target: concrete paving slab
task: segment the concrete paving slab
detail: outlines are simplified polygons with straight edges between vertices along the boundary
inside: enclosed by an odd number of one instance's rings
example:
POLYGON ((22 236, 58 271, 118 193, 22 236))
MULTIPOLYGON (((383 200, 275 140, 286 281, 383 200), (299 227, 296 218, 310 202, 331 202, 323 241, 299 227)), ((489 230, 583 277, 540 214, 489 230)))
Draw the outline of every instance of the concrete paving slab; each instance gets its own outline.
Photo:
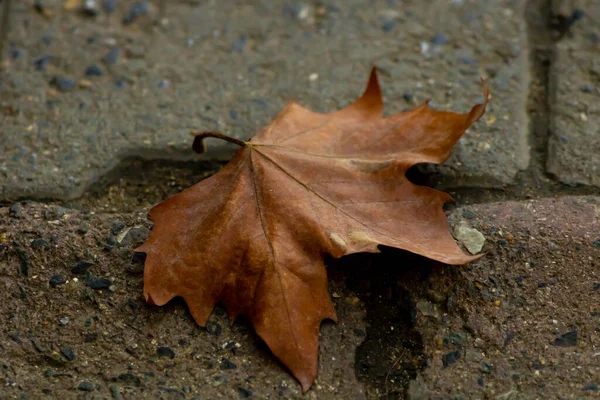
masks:
POLYGON ((570 19, 577 10, 584 13, 583 18, 575 22, 559 41, 556 50, 556 56, 551 69, 551 90, 554 94, 551 105, 551 135, 548 150, 547 170, 563 182, 570 185, 587 185, 600 186, 600 64, 598 63, 600 51, 600 3, 592 0, 587 1, 578 0, 557 4, 555 13, 570 19))
POLYGON ((146 305, 143 295, 143 259, 132 251, 149 235, 147 211, 119 214, 95 214, 44 204, 29 202, 12 207, 0 207, 0 285, 2 296, 0 337, 0 376, 5 383, 0 390, 0 398, 24 398, 203 399, 283 398, 288 399, 344 398, 365 399, 365 389, 355 375, 355 350, 365 338, 365 305, 339 281, 331 281, 330 289, 340 322, 324 322, 321 327, 318 377, 309 393, 303 396, 300 386, 256 335, 248 322, 239 321, 232 325, 223 307, 217 307, 205 328, 199 327, 193 320, 184 302, 175 300, 162 308, 146 305))
POLYGON ((484 398, 507 399, 556 398, 594 398, 598 392, 600 369, 598 362, 600 339, 598 332, 599 317, 598 294, 600 288, 598 272, 600 256, 600 198, 593 196, 566 196, 517 202, 511 201, 460 207, 448 215, 452 226, 465 221, 486 236, 486 255, 470 265, 455 267, 434 275, 427 285, 443 300, 440 305, 446 312, 443 318, 435 318, 420 311, 417 317, 417 327, 422 334, 426 353, 430 355, 430 365, 410 384, 407 399, 446 398, 484 398))
MULTIPOLYGON (((3 199, 56 197, 69 199, 80 195, 103 174, 128 156, 175 159, 197 158, 190 149, 189 129, 216 130, 246 139, 268 122, 291 97, 314 110, 331 111, 350 103, 362 90, 371 64, 380 68, 388 113, 399 112, 431 98, 433 106, 463 112, 482 97, 480 77, 486 78, 494 96, 484 120, 472 128, 458 145, 454 155, 441 170, 448 186, 470 185, 488 187, 511 183, 517 171, 528 166, 527 124, 525 101, 528 85, 526 33, 523 11, 524 1, 495 0, 490 2, 437 0, 433 2, 359 1, 331 1, 326 3, 253 1, 249 2, 169 1, 162 14, 157 2, 120 1, 114 13, 99 9, 95 17, 77 10, 76 1, 45 1, 41 9, 30 0, 13 5, 7 70, 0 75, 1 108, 0 185, 3 199)), ((234 148, 225 143, 213 143, 204 158, 228 158, 234 148)))

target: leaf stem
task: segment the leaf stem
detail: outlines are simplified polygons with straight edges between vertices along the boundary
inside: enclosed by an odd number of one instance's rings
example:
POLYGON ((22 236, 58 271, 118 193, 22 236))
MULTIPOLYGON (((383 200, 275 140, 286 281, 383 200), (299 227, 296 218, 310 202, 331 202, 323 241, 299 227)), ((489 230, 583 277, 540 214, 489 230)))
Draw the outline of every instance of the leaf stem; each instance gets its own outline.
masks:
POLYGON ((251 147, 250 143, 216 132, 191 131, 190 134, 194 137, 194 141, 192 147, 193 150, 198 153, 203 153, 207 150, 203 139, 208 137, 217 138, 237 145, 241 147, 251 147))

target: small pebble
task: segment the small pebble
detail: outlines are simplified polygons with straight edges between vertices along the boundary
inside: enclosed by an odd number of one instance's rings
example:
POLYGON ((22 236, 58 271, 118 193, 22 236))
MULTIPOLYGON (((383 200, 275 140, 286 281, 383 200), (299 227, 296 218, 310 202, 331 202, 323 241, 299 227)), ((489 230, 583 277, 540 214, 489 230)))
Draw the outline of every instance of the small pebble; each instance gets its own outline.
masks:
POLYGON ((310 7, 307 3, 298 2, 296 3, 289 3, 284 6, 283 10, 283 14, 285 17, 297 20, 304 20, 309 16, 310 12, 310 7))
POLYGON ((486 374, 490 374, 492 372, 493 368, 491 365, 484 362, 482 365, 481 369, 481 373, 482 372, 486 374))
POLYGON ((595 383, 590 383, 582 388, 583 391, 598 391, 599 389, 597 384, 595 383))
POLYGON ((471 66, 474 66, 478 64, 478 59, 474 57, 466 56, 460 56, 462 57, 458 57, 458 61, 461 63, 471 66))
MULTIPOLYGON (((58 274, 53 276, 52 276, 50 280, 49 281, 50 286, 54 288, 55 287, 62 284, 66 283, 66 278, 62 275, 58 274)), ((67 321, 68 323, 68 318, 67 321)))
POLYGON ((68 346, 65 346, 60 349, 61 354, 70 361, 73 361, 75 358, 75 354, 72 348, 68 346))
POLYGON ((48 55, 43 55, 38 57, 33 60, 33 65, 36 70, 41 70, 45 69, 53 58, 52 56, 48 55))
POLYGON ((77 85, 77 83, 74 79, 67 77, 61 76, 57 76, 52 79, 50 83, 59 89, 60 91, 65 92, 73 90, 77 85))
POLYGON ((172 359, 175 358, 175 352, 169 347, 158 347, 157 350, 157 355, 160 357, 167 357, 172 359))
POLYGON ((31 243, 31 247, 35 249, 43 249, 47 250, 51 248, 50 244, 43 238, 36 238, 38 239, 34 239, 31 243))
POLYGON ((463 210, 462 214, 464 218, 471 219, 475 218, 475 214, 472 211, 468 210, 463 210))
POLYGON ((104 72, 99 66, 95 65, 91 65, 87 67, 85 71, 85 76, 92 77, 90 76, 94 76, 97 77, 102 76, 105 74, 104 72))
POLYGON ((231 52, 241 52, 244 48, 246 44, 247 40, 247 38, 244 34, 237 39, 233 43, 231 48, 231 52))
POLYGON ((228 383, 230 380, 227 376, 223 375, 218 375, 214 376, 214 381, 213 386, 218 386, 224 383, 228 383))
POLYGON ((111 235, 117 235, 127 226, 121 221, 117 221, 119 220, 112 222, 110 230, 111 235))
MULTIPOLYGON (((146 240, 150 233, 149 229, 145 227, 141 226, 142 227, 135 227, 130 229, 125 233, 122 239, 118 240, 120 246, 132 246, 130 245, 136 246, 140 244, 146 240)), ((120 235, 123 235, 122 231, 120 235)))
POLYGON ((91 392, 95 390, 95 389, 94 385, 90 382, 86 381, 82 381, 78 386, 78 390, 83 391, 91 392))
POLYGON ((25 50, 20 48, 12 48, 9 53, 12 60, 18 60, 24 57, 25 55, 25 50))
POLYGON ((206 329, 209 334, 216 336, 220 336, 222 332, 222 328, 220 324, 218 323, 213 322, 209 322, 206 326, 206 329))
POLYGON ((88 16, 93 17, 98 15, 98 9, 96 0, 84 0, 82 7, 82 12, 83 14, 88 16))
POLYGON ((17 343, 18 344, 22 344, 22 341, 20 337, 18 332, 15 332, 10 334, 11 339, 17 343))
POLYGON ((149 5, 147 1, 139 1, 132 4, 128 12, 124 17, 122 21, 126 25, 134 22, 138 18, 145 15, 149 12, 149 5))
POLYGON ((442 358, 443 366, 446 367, 453 364, 460 359, 461 355, 461 352, 457 350, 443 355, 442 358))
POLYGON ((9 207, 9 216, 15 218, 20 218, 22 215, 22 208, 20 204, 19 203, 15 203, 9 207))
POLYGON ((581 87, 581 91, 585 93, 592 93, 594 89, 594 85, 592 84, 586 83, 581 87))
POLYGON ((36 11, 42 15, 46 16, 50 16, 51 14, 51 7, 48 7, 47 2, 48 1, 40 0, 35 0, 34 4, 34 8, 36 11))
POLYGON ((432 38, 431 43, 435 45, 444 45, 448 43, 449 42, 448 38, 444 35, 440 33, 438 33, 432 38))
POLYGON ((46 46, 50 46, 53 42, 54 38, 53 37, 48 35, 44 35, 41 39, 42 44, 43 44, 46 46))
POLYGON ((112 284, 111 280, 107 278, 98 277, 94 277, 94 276, 90 274, 87 278, 86 283, 87 286, 95 290, 97 290, 108 289, 112 284))
POLYGON ((253 393, 252 391, 243 387, 238 387, 238 393, 240 398, 248 398, 252 397, 253 393))
POLYGON ((395 24, 395 20, 387 20, 382 24, 381 28, 384 33, 388 33, 389 32, 394 28, 395 24))
POLYGON ((551 344, 557 346, 561 347, 565 347, 576 346, 578 341, 578 331, 579 330, 575 329, 573 330, 568 332, 564 334, 559 336, 551 342, 551 344))
POLYGON ((120 89, 124 89, 127 85, 125 81, 123 79, 119 79, 114 82, 114 83, 116 87, 120 89))
POLYGON ((485 238, 483 234, 477 230, 470 227, 468 223, 461 221, 455 229, 455 236, 458 241, 464 245, 471 254, 477 254, 482 250, 485 243, 485 238))
POLYGON ((223 358, 220 368, 222 370, 236 369, 237 367, 237 365, 230 360, 226 358, 223 358))
POLYGON ((112 48, 109 52, 104 55, 102 59, 103 62, 108 65, 112 65, 116 64, 116 63, 120 57, 120 50, 117 48, 112 48))
POLYGON ((91 262, 86 260, 80 260, 73 268, 72 266, 71 272, 74 274, 85 274, 88 270, 94 263, 91 262))

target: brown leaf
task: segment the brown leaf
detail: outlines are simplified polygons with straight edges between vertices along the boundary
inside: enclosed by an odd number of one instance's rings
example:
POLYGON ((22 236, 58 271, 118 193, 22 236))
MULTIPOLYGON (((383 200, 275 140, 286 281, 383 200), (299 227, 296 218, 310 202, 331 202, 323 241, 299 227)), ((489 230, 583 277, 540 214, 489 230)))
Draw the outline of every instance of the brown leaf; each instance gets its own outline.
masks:
POLYGON ((405 174, 410 167, 421 162, 440 163, 447 159, 453 146, 469 126, 484 114, 489 92, 484 84, 485 103, 474 106, 468 114, 431 110, 426 103, 407 112, 384 119, 381 92, 374 69, 366 90, 357 101, 340 111, 329 114, 315 113, 292 102, 263 130, 248 143, 213 133, 199 134, 193 147, 200 150, 203 137, 220 137, 243 146, 220 172, 154 207, 149 214, 155 225, 150 237, 138 250, 148 253, 144 275, 144 291, 147 301, 161 306, 176 296, 183 297, 197 323, 204 326, 217 301, 223 302, 232 321, 240 314, 250 319, 258 334, 301 383, 304 391, 309 389, 317 373, 319 326, 323 319, 337 319, 329 294, 323 257, 326 253, 336 257, 358 252, 378 252, 379 244, 399 248, 449 264, 462 264, 478 258, 464 254, 451 236, 442 206, 451 196, 407 181, 405 174))

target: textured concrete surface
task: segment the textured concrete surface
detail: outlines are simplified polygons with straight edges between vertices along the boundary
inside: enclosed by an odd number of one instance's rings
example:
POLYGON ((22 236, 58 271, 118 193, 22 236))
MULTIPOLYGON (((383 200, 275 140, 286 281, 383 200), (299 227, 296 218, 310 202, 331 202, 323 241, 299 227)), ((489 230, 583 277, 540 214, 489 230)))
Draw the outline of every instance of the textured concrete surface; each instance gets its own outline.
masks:
POLYGON ((555 94, 551 100, 551 136, 549 147, 547 167, 549 172, 553 174, 561 181, 570 185, 589 185, 600 186, 600 66, 599 62, 600 46, 600 3, 593 0, 566 1, 556 2, 556 15, 570 16, 574 9, 585 13, 584 17, 573 25, 569 32, 562 37, 556 46, 556 56, 551 68, 551 91, 555 94))
MULTIPOLYGON (((489 187, 511 183, 517 171, 528 166, 527 123, 524 106, 528 87, 527 52, 523 14, 524 1, 391 1, 269 2, 169 1, 161 17, 158 2, 148 3, 148 13, 126 24, 122 20, 129 14, 133 1, 120 1, 114 13, 99 12, 96 17, 83 16, 74 6, 78 1, 44 1, 43 11, 35 12, 33 0, 14 2, 6 71, 0 75, 2 139, 0 143, 0 184, 3 198, 34 197, 72 198, 80 195, 91 183, 126 156, 176 159, 191 158, 189 129, 217 130, 243 138, 250 137, 292 97, 314 110, 331 111, 350 103, 362 91, 370 66, 375 64, 381 73, 388 113, 399 112, 431 98, 433 107, 465 112, 482 97, 480 77, 486 78, 493 97, 484 121, 475 125, 458 145, 453 156, 442 170, 450 186, 469 185, 489 187), (114 64, 106 64, 102 58, 115 47, 121 54, 114 64), (103 76, 85 76, 85 70, 92 65, 100 66, 103 76)), ((216 141, 205 158, 227 158, 233 147, 216 141)))
POLYGON ((544 0, 312 1, 308 2, 187 0, 158 1, 96 1, 97 16, 82 14, 80 0, 13 0, 7 58, 0 69, 0 287, 0 379, 0 397, 167 398, 268 398, 357 398, 462 399, 595 398, 600 390, 599 338, 600 182, 600 72, 598 68, 600 5, 591 0, 552 0, 552 13, 560 23, 545 18, 550 6, 544 0), (463 112, 482 99, 480 77, 485 78, 493 94, 485 117, 467 132, 446 164, 434 168, 436 183, 457 189, 459 204, 448 215, 453 228, 464 225, 484 235, 483 259, 455 269, 387 250, 376 256, 360 255, 331 271, 330 290, 341 322, 322 325, 318 380, 306 396, 243 321, 230 327, 222 309, 214 313, 210 329, 197 328, 181 302, 150 308, 142 299, 142 261, 132 251, 150 230, 146 209, 213 173, 222 164, 173 161, 229 158, 235 147, 212 141, 203 157, 192 154, 189 129, 217 130, 246 140, 267 123, 290 98, 322 113, 343 107, 360 94, 372 64, 379 69, 388 115, 432 99, 432 107, 463 112), (96 290, 71 269, 79 260, 93 260, 89 275, 112 285, 96 290), (529 125, 527 111, 542 123, 529 125), (105 4, 117 4, 114 11, 101 10, 105 4), (129 162, 131 156, 150 160, 129 162))
POLYGON ((592 196, 572 197, 566 196, 561 198, 474 205, 454 210, 448 218, 454 224, 465 220, 487 236, 486 255, 475 263, 446 272, 433 277, 428 286, 442 301, 443 316, 418 312, 417 329, 422 333, 425 352, 431 356, 430 366, 411 382, 408 399, 528 399, 571 398, 588 399, 597 398, 600 382, 599 285, 600 249, 600 198, 592 196))
POLYGON ((149 234, 146 210, 132 213, 94 215, 51 205, 31 203, 20 205, 18 212, 0 206, 0 382, 0 399, 74 398, 151 399, 217 399, 270 398, 299 399, 330 398, 363 399, 365 389, 354 374, 355 350, 365 338, 364 305, 339 282, 331 281, 330 288, 340 323, 323 322, 320 332, 319 375, 312 390, 304 397, 298 383, 272 355, 247 322, 231 324, 223 308, 217 307, 205 330, 195 323, 183 302, 175 300, 165 307, 148 307, 143 297, 143 260, 132 258, 133 251, 149 234), (72 269, 82 260, 88 261, 86 271, 72 269), (92 280, 109 282, 103 287, 91 287, 92 280))

